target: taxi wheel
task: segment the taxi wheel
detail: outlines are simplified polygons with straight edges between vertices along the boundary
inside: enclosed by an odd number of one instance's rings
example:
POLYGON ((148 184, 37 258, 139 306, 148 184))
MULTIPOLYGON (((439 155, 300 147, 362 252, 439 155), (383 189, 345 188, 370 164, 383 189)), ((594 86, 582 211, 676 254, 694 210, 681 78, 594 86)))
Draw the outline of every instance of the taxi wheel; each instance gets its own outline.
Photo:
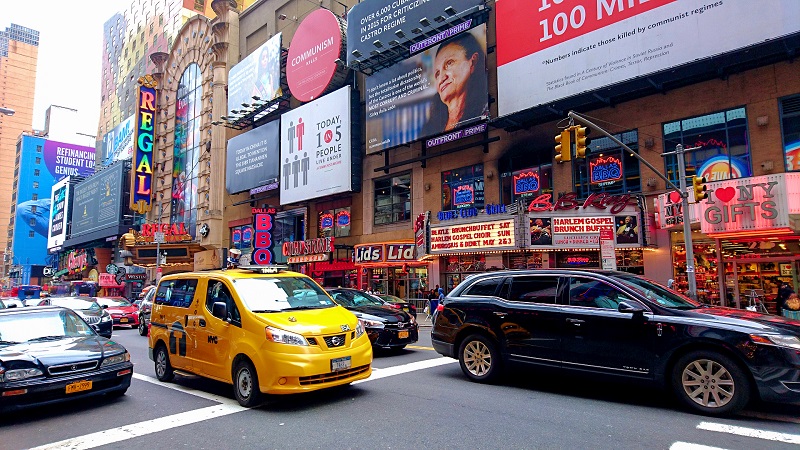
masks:
POLYGON ((233 384, 235 396, 240 405, 248 408, 258 406, 263 402, 261 393, 259 387, 258 379, 256 371, 252 364, 247 359, 242 359, 236 364, 233 375, 233 384))
POLYGON ((174 378, 174 371, 169 361, 169 357, 167 351, 166 346, 160 343, 156 349, 154 357, 155 363, 155 372, 159 381, 168 382, 174 378))

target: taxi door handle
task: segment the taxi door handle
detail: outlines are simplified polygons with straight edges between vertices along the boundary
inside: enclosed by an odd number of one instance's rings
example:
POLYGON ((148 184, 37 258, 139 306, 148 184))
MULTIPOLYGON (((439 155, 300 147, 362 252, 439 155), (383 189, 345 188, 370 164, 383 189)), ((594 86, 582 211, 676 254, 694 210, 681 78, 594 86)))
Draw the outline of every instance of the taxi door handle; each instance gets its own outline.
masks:
POLYGON ((199 319, 198 323, 200 327, 204 327, 206 326, 206 322, 203 318, 199 319))

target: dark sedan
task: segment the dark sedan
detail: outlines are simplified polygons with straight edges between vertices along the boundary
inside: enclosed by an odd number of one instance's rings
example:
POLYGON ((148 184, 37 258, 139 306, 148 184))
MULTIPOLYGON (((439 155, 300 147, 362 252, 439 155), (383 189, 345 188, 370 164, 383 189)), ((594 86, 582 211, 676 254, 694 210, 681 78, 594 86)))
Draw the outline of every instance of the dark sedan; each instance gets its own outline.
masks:
POLYGON ((362 322, 374 347, 398 350, 417 341, 419 327, 414 317, 404 311, 393 308, 377 297, 355 289, 337 288, 326 290, 337 303, 354 313, 362 322))
POLYGON ((55 306, 59 306, 71 309, 77 313, 100 335, 107 338, 111 338, 112 334, 113 322, 112 316, 98 304, 95 298, 91 297, 54 297, 49 299, 49 303, 55 306))
POLYGON ((112 396, 122 396, 130 385, 133 369, 128 351, 119 344, 99 336, 78 314, 67 308, 45 306, 30 308, 14 308, 0 310, 0 412, 6 412, 29 407, 47 405, 58 402, 105 394, 112 396))
POLYGON ((471 381, 487 382, 496 379, 506 365, 514 363, 653 381, 670 388, 685 405, 701 413, 717 415, 731 414, 743 408, 753 396, 766 401, 800 403, 800 322, 744 310, 703 305, 643 278, 621 272, 574 270, 494 271, 469 278, 448 295, 436 318, 432 333, 433 348, 441 354, 459 359, 462 370, 471 381))
POLYGON ((385 294, 373 294, 381 299, 385 302, 391 307, 396 309, 400 309, 410 314, 416 319, 417 317, 417 310, 414 304, 396 296, 385 294))

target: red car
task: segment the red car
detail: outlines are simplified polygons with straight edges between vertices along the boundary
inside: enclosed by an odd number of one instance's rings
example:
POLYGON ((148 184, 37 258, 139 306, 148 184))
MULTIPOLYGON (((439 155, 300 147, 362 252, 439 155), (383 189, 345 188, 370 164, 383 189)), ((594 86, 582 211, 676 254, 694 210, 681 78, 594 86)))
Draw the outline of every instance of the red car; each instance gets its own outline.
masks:
POLYGON ((138 327, 139 322, 138 311, 138 307, 122 297, 97 297, 96 300, 111 316, 113 320, 113 326, 121 326, 138 327))

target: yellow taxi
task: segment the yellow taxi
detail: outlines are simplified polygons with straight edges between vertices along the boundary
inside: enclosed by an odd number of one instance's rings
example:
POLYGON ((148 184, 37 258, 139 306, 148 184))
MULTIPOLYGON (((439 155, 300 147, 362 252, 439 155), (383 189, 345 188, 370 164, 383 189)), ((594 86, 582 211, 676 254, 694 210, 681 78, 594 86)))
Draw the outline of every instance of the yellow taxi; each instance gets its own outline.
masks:
POLYGON ((311 391, 350 383, 371 376, 372 346, 362 324, 355 315, 335 303, 322 287, 305 275, 269 266, 258 266, 249 268, 183 273, 164 276, 160 281, 153 299, 149 345, 149 357, 154 361, 157 379, 170 382, 177 370, 232 384, 237 401, 245 407, 258 406, 263 400, 263 394, 285 394, 311 391))

